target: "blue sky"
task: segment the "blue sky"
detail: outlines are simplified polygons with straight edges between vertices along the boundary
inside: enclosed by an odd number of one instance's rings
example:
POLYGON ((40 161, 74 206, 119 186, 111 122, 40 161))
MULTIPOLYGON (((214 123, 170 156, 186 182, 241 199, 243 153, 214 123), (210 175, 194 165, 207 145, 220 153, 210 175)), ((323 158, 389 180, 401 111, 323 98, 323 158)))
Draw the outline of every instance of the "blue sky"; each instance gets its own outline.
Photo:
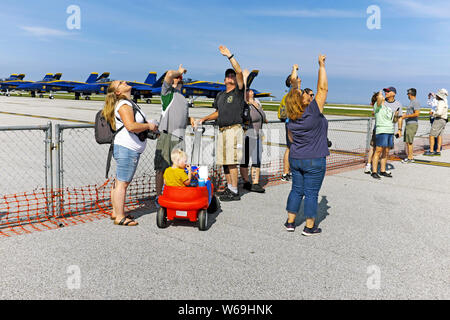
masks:
POLYGON ((84 81, 90 72, 109 71, 114 79, 143 81, 150 70, 162 73, 168 69, 176 69, 181 62, 188 70, 188 76, 200 80, 222 81, 224 70, 230 66, 227 59, 219 54, 218 45, 223 44, 229 47, 243 68, 259 69, 260 73, 252 85, 257 89, 272 92, 278 99, 285 92, 284 81, 294 63, 299 64, 304 87, 316 88, 318 66, 317 58, 320 53, 327 54, 327 70, 329 81, 328 102, 355 103, 368 103, 373 91, 389 86, 396 86, 400 102, 407 104, 406 90, 411 87, 417 87, 420 101, 425 105, 427 93, 443 87, 450 89, 450 2, 442 0, 421 1, 417 0, 339 1, 195 1, 133 1, 103 0, 79 1, 52 0, 45 1, 3 0, 0 15, 0 25, 2 32, 0 39, 0 77, 5 77, 12 73, 26 73, 26 79, 40 80, 46 72, 63 72, 63 79, 84 81), (65 24, 69 14, 65 12, 69 5, 78 5, 81 10, 81 30, 68 30, 65 24), (377 5, 381 10, 381 30, 368 30, 366 23, 370 15, 366 12, 369 5, 377 5))

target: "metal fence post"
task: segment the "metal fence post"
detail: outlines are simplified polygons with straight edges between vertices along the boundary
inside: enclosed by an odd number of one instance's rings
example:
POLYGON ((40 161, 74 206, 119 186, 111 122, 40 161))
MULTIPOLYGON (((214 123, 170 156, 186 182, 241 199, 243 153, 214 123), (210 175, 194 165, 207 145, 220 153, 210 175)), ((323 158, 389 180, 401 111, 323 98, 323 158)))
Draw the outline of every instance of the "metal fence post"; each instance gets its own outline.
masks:
POLYGON ((61 181, 61 177, 62 151, 62 141, 60 124, 55 124, 55 137, 56 143, 55 147, 56 151, 56 191, 54 192, 54 196, 56 200, 56 206, 57 208, 55 213, 59 218, 62 214, 62 205, 63 201, 62 197, 63 197, 61 181))
POLYGON ((47 206, 47 214, 49 219, 54 217, 53 188, 53 154, 52 149, 53 151, 52 128, 52 123, 50 120, 47 124, 48 126, 45 131, 46 131, 45 146, 45 166, 46 170, 45 179, 45 183, 47 206), (48 187, 50 183, 50 188, 48 187))

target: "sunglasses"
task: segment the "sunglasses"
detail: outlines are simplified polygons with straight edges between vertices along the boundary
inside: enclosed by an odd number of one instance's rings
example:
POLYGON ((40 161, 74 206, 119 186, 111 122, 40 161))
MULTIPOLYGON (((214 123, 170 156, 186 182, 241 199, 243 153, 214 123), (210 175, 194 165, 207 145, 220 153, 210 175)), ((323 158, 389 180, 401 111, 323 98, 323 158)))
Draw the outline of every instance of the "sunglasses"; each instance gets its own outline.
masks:
POLYGON ((304 91, 303 92, 303 93, 308 95, 311 96, 312 99, 314 97, 314 93, 312 92, 308 93, 304 91))

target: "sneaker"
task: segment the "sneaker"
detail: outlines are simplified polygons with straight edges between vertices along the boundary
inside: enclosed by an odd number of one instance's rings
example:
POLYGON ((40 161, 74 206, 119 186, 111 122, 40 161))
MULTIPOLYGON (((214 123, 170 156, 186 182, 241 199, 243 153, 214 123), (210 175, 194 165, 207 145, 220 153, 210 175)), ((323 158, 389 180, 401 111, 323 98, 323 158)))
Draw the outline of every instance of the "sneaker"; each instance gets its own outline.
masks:
POLYGON ((286 182, 290 181, 290 174, 283 174, 281 180, 286 182))
POLYGON ((370 164, 366 164, 364 171, 364 173, 369 174, 371 174, 371 166, 370 164))
POLYGON ((433 156, 434 154, 434 152, 427 151, 422 155, 427 156, 433 156))
POLYGON ((374 172, 370 175, 374 178, 377 179, 381 179, 380 175, 377 174, 379 173, 374 172))
POLYGON ((254 192, 263 193, 265 192, 265 189, 263 188, 258 184, 252 184, 251 187, 250 191, 254 192))
POLYGON ((400 161, 402 162, 400 163, 407 164, 409 163, 409 160, 410 159, 406 158, 400 161))
POLYGON ((230 191, 227 186, 223 191, 220 191, 216 192, 217 197, 218 196, 221 196, 230 192, 230 191))
POLYGON ((392 176, 390 172, 389 173, 387 172, 380 172, 380 176, 388 177, 392 178, 392 176))
POLYGON ((240 196, 239 193, 235 193, 230 190, 228 190, 228 192, 224 194, 219 197, 220 201, 226 202, 233 201, 238 201, 240 200, 240 196))
POLYGON ((244 183, 243 188, 247 190, 251 191, 252 185, 251 183, 247 181, 247 182, 244 183))
POLYGON ((308 228, 305 226, 303 231, 302 234, 302 235, 307 236, 317 235, 321 233, 322 231, 321 229, 315 226, 312 228, 308 228))
POLYGON ((408 159, 408 162, 411 163, 415 163, 415 159, 408 159))
POLYGON ((295 222, 295 221, 292 223, 288 223, 288 220, 285 221, 287 222, 283 225, 285 226, 287 231, 290 232, 294 232, 296 227, 295 222))
POLYGON ((441 152, 434 152, 433 155, 436 156, 441 156, 441 152))

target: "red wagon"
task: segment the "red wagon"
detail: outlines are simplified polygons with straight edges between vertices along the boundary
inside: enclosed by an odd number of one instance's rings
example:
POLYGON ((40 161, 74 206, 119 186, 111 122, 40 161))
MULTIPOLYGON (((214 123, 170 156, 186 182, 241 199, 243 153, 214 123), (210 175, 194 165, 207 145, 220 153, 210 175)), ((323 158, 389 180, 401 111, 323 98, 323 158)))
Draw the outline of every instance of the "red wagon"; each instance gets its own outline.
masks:
POLYGON ((214 194, 214 186, 208 181, 209 187, 205 186, 189 187, 178 187, 164 186, 163 193, 158 199, 160 207, 157 212, 157 226, 160 228, 166 228, 168 225, 168 221, 173 221, 176 219, 188 220, 192 222, 198 222, 198 226, 199 230, 203 231, 207 229, 208 221, 208 213, 214 213, 218 208, 218 200, 214 194))

